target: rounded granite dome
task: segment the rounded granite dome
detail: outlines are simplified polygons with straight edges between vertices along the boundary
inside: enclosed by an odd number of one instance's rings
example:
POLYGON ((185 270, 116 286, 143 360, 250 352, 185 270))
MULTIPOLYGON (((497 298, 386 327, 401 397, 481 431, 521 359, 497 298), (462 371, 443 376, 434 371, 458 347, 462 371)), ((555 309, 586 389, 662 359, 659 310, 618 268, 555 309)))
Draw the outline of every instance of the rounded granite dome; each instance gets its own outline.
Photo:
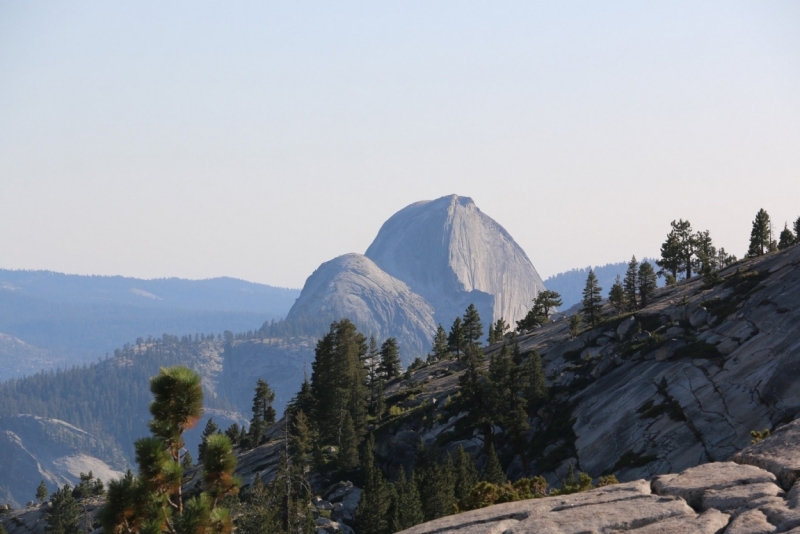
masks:
POLYGON ((451 195, 434 200, 414 203, 399 211, 384 223, 365 255, 384 271, 406 283, 415 292, 421 295, 435 308, 437 321, 447 324, 460 314, 469 303, 476 303, 485 323, 502 317, 511 324, 525 315, 537 293, 545 288, 542 280, 526 254, 502 226, 481 211, 470 198, 451 195))

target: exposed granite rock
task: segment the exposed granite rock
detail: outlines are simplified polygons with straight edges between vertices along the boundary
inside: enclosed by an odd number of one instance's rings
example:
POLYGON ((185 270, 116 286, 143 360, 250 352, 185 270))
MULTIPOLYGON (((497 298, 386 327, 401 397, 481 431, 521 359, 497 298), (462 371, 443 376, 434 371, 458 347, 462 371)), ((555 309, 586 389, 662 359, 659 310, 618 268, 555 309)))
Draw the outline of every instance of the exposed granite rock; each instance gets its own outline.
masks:
POLYGON ((792 487, 800 474, 800 420, 796 420, 776 430, 768 439, 739 451, 730 459, 734 462, 756 466, 774 473, 783 487, 787 489, 792 487))
POLYGON ((413 291, 423 296, 434 308, 437 322, 449 325, 471 302, 477 306, 485 324, 502 316, 510 324, 524 317, 537 293, 545 288, 543 282, 525 253, 502 226, 481 211, 470 198, 451 195, 434 200, 414 203, 401 210, 386 221, 365 254, 387 273, 407 283, 413 291))
POLYGON ((407 359, 412 355, 421 355, 427 351, 436 328, 433 309, 424 298, 413 292, 405 283, 382 270, 368 257, 357 254, 346 254, 323 264, 308 278, 299 298, 288 314, 287 321, 305 318, 329 318, 334 319, 349 318, 364 332, 371 333, 382 339, 392 336, 397 338, 401 346, 401 355, 407 359))

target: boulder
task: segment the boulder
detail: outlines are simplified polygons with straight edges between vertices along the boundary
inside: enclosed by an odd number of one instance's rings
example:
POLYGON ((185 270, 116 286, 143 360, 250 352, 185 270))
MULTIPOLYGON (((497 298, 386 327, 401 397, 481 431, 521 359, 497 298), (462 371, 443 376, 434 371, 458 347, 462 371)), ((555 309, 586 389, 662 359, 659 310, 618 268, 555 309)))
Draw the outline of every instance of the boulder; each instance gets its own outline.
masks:
POLYGON ((724 534, 769 534, 776 532, 777 528, 769 522, 764 513, 756 509, 751 510, 747 510, 733 518, 724 534))
POLYGON ((768 439, 743 449, 731 457, 731 461, 741 464, 758 467, 774 474, 783 488, 787 490, 792 487, 800 476, 800 418, 777 429, 768 439))
POLYGON ((742 465, 732 462, 717 462, 702 465, 688 469, 678 474, 670 474, 658 476, 653 480, 651 485, 654 492, 659 495, 670 495, 682 498, 692 507, 698 509, 703 509, 703 500, 710 490, 721 490, 743 485, 764 484, 774 483, 776 479, 775 475, 757 467, 748 465, 742 465))
POLYGON ((690 325, 694 328, 698 328, 707 324, 708 312, 706 308, 702 307, 699 307, 691 313, 689 317, 689 321, 690 325))
POLYGON ((664 361, 674 356, 677 351, 687 345, 683 340, 674 339, 670 339, 660 347, 654 351, 654 357, 656 361, 664 361))
POLYGON ((618 339, 622 339, 626 336, 636 323, 635 317, 631 316, 620 323, 618 327, 616 332, 618 339))

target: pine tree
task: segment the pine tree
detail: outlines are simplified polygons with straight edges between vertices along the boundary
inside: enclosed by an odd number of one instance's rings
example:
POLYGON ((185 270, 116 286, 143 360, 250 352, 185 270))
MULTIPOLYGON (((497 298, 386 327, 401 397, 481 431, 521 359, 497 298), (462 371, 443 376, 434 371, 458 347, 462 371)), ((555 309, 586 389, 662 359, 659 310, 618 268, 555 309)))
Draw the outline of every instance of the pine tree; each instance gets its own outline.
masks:
POLYGON ((474 304, 470 304, 465 311, 463 318, 463 325, 464 339, 466 343, 480 346, 481 342, 480 341, 483 336, 483 326, 477 309, 474 304))
POLYGON ((753 221, 748 252, 749 257, 761 256, 770 251, 770 246, 772 241, 771 232, 771 223, 769 215, 764 209, 760 209, 753 221))
POLYGON ((369 390, 369 413, 379 419, 383 411, 383 397, 384 381, 381 375, 380 369, 381 361, 381 353, 376 340, 374 336, 370 336, 369 345, 364 365, 367 375, 367 386, 369 390))
POLYGON ((616 275, 616 279, 609 292, 609 302, 618 313, 621 313, 626 307, 625 291, 620 279, 620 275, 616 275))
POLYGON ((653 299, 657 286, 657 277, 652 265, 646 261, 640 265, 639 272, 639 287, 640 303, 642 307, 647 306, 653 299))
MULTIPOLYGON (((677 280, 678 274, 681 270, 682 264, 682 252, 679 237, 673 229, 667 236, 665 241, 661 246, 661 258, 655 262, 660 268, 658 274, 667 277, 671 277, 672 280, 677 280)), ((673 220, 673 225, 676 223, 673 220)))
POLYGON ((230 440, 234 447, 238 445, 240 441, 241 429, 238 424, 234 422, 226 429, 224 433, 230 440))
POLYGON ((416 475, 417 485, 421 500, 424 519, 428 521, 451 514, 455 503, 455 469, 450 456, 446 455, 443 460, 436 458, 433 450, 425 447, 421 441, 416 456, 414 471, 416 475))
POLYGON ((206 447, 206 443, 209 437, 219 432, 219 428, 213 420, 213 418, 209 418, 203 432, 201 436, 200 442, 198 446, 198 462, 202 463, 204 458, 204 454, 206 447))
POLYGON ((339 443, 340 447, 337 460, 337 464, 339 469, 344 472, 350 472, 354 470, 358 467, 359 461, 358 451, 359 439, 351 416, 348 411, 344 411, 343 416, 343 422, 339 439, 339 443))
POLYGON ((400 376, 402 371, 398 345, 396 338, 390 337, 383 342, 380 352, 381 358, 379 371, 382 378, 388 382, 389 381, 400 376))
POLYGON ((396 496, 392 515, 394 519, 391 530, 394 532, 407 529, 424 521, 421 498, 419 494, 415 472, 412 470, 410 478, 406 480, 405 471, 402 467, 399 470, 394 484, 396 496))
POLYGON ((450 352, 455 354, 457 360, 460 360, 465 344, 465 338, 461 318, 457 317, 451 327, 448 339, 448 349, 450 352))
POLYGON ((510 326, 505 322, 504 318, 501 317, 494 323, 490 327, 489 340, 489 344, 497 343, 503 340, 506 332, 509 330, 510 326))
POLYGON ((781 232, 778 245, 778 250, 783 250, 795 244, 796 240, 796 236, 788 226, 788 223, 786 223, 783 231, 781 232))
POLYGON ((447 360, 451 357, 449 352, 447 334, 442 324, 439 324, 435 335, 432 342, 432 352, 429 358, 429 363, 447 360))
POLYGON ((345 422, 344 413, 348 413, 355 432, 355 438, 358 444, 366 431, 369 402, 369 392, 367 388, 367 373, 363 366, 364 356, 368 349, 365 337, 358 332, 354 324, 345 319, 331 324, 330 331, 318 341, 315 353, 315 360, 312 365, 311 390, 314 400, 312 425, 319 433, 321 444, 338 444, 341 448, 342 426, 345 422))
POLYGON ((194 460, 192 456, 187 449, 183 454, 181 458, 181 465, 184 471, 192 468, 194 464, 194 460))
POLYGON ((45 526, 44 530, 46 534, 78 534, 80 530, 80 524, 81 508, 75 499, 72 494, 72 488, 67 484, 58 490, 53 494, 50 503, 52 504, 45 510, 45 526))
POLYGON ((543 290, 537 294, 535 301, 539 304, 545 319, 548 320, 554 310, 563 304, 560 294, 554 291, 548 290, 543 290))
POLYGON ((374 463, 374 450, 375 446, 374 437, 370 435, 365 444, 361 468, 365 479, 364 486, 356 513, 356 528, 359 534, 390 534, 389 510, 391 505, 391 496, 390 491, 381 471, 374 463))
POLYGON ((483 427, 484 440, 486 444, 491 438, 491 413, 490 396, 485 387, 486 378, 482 369, 485 358, 480 348, 474 345, 468 345, 465 357, 467 367, 465 371, 459 378, 458 382, 464 404, 469 407, 469 416, 474 425, 483 427))
POLYGON ((582 320, 579 313, 576 313, 569 317, 569 327, 570 337, 574 339, 578 335, 579 335, 582 324, 582 320))
POLYGON ((248 444, 251 448, 256 447, 264 443, 267 428, 275 423, 276 412, 272 405, 275 399, 275 394, 265 380, 259 378, 255 387, 252 405, 252 411, 253 415, 250 424, 250 429, 248 435, 248 444))
POLYGON ((49 492, 43 480, 42 480, 37 488, 35 497, 40 504, 46 501, 49 494, 49 492))
POLYGON ((793 232, 795 236, 795 242, 796 244, 800 244, 800 218, 799 216, 795 222, 794 221, 793 228, 793 232))
POLYGON ((695 252, 695 237, 690 222, 680 219, 678 222, 672 221, 672 228, 677 238, 679 247, 680 263, 685 274, 685 278, 688 279, 692 277, 693 259, 695 252))
POLYGON ((528 403, 527 412, 534 415, 546 402, 549 394, 546 384, 546 380, 542 366, 541 357, 535 349, 529 355, 525 365, 525 371, 527 378, 527 386, 524 392, 524 396, 528 403))
POLYGON ((637 309, 638 305, 637 295, 638 283, 638 270, 639 264, 634 255, 628 265, 623 284, 624 291, 627 308, 631 311, 637 309))
POLYGON ((601 293, 602 289, 599 285, 596 277, 592 269, 590 268, 585 287, 583 291, 582 309, 581 311, 587 323, 593 328, 601 319, 601 308, 602 298, 601 293))
POLYGON ((493 444, 489 448, 487 455, 487 462, 481 475, 481 480, 494 484, 500 485, 507 482, 507 478, 505 473, 503 470, 493 444))
POLYGON ((455 476, 454 489, 454 493, 456 500, 460 500, 466 497, 478 481, 478 475, 473 457, 469 454, 460 445, 456 450, 454 462, 455 476))
POLYGON ((218 501, 225 496, 238 494, 240 482, 234 474, 237 461, 229 438, 223 434, 216 433, 208 437, 204 456, 202 464, 204 485, 205 491, 211 500, 211 508, 215 507, 218 501))
POLYGON ((694 238, 695 246, 695 252, 697 259, 695 269, 704 276, 709 276, 718 269, 718 253, 708 230, 697 233, 694 238))

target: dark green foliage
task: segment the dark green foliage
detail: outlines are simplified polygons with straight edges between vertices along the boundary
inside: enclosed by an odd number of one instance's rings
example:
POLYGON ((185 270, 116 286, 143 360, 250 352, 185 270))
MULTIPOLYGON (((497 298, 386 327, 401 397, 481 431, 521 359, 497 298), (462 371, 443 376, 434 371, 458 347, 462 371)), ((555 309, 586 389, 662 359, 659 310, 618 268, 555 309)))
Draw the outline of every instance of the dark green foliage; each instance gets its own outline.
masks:
POLYGON ((490 326, 489 338, 488 339, 489 344, 497 343, 503 340, 506 333, 510 328, 510 327, 502 317, 490 326))
POLYGON ((183 453, 181 460, 181 465, 184 471, 190 469, 194 464, 194 460, 189 451, 188 450, 183 453))
POLYGON ((787 223, 781 233, 779 238, 778 249, 783 250, 795 244, 797 239, 796 235, 789 228, 787 223))
POLYGON ((580 333, 581 328, 582 324, 582 320, 580 314, 577 313, 569 317, 569 325, 570 337, 573 338, 577 337, 580 333))
POLYGON ((601 319, 601 310, 602 298, 601 293, 602 289, 599 285, 592 269, 590 269, 583 293, 583 297, 581 313, 582 313, 585 321, 593 328, 601 319))
POLYGON ((657 286, 657 276, 654 269, 650 263, 645 261, 640 264, 638 276, 639 288, 639 301, 642 308, 646 307, 653 300, 657 286))
POLYGON ((718 253, 708 230, 696 233, 694 239, 696 260, 695 263, 695 269, 706 277, 717 271, 720 267, 718 253))
POLYGON ((661 275, 671 274, 672 279, 677 279, 679 273, 683 272, 686 278, 691 278, 696 244, 696 240, 690 222, 682 220, 672 221, 671 226, 671 230, 661 248, 661 259, 656 262, 661 269, 658 273, 661 275))
POLYGON ((234 447, 240 444, 240 438, 242 430, 237 423, 233 423, 225 430, 224 434, 229 438, 234 447))
POLYGON ((205 491, 212 501, 212 507, 224 496, 237 494, 240 483, 234 476, 234 472, 237 462, 236 458, 233 454, 232 446, 228 437, 222 434, 214 434, 208 438, 204 458, 202 463, 204 484, 205 491))
POLYGON ((49 491, 43 480, 42 480, 37 488, 36 493, 36 499, 40 504, 46 501, 49 494, 49 491))
POLYGON ((456 317, 448 335, 448 348, 449 352, 454 353, 456 358, 460 360, 464 349, 465 343, 464 331, 463 330, 462 321, 460 317, 456 317))
POLYGON ((482 473, 481 474, 481 480, 494 484, 502 484, 508 481, 496 452, 493 444, 490 444, 487 456, 487 461, 482 473))
POLYGON ((448 344, 448 339, 447 334, 443 326, 440 323, 437 328, 437 331, 433 339, 432 346, 432 352, 429 356, 429 361, 430 363, 446 360, 450 358, 450 354, 448 344))
POLYGON ((755 218, 752 225, 749 248, 747 255, 750 257, 760 256, 770 252, 772 241, 771 221, 769 215, 764 209, 760 209, 755 218))
POLYGON ((272 405, 275 399, 275 394, 270 387, 267 382, 262 379, 258 379, 254 392, 252 407, 252 417, 248 433, 246 446, 249 448, 254 448, 264 443, 266 431, 268 427, 275 423, 276 412, 272 405))
POLYGON ((78 500, 86 498, 99 496, 105 494, 104 486, 102 481, 94 477, 93 472, 90 470, 88 474, 82 473, 79 474, 80 482, 73 490, 73 497, 78 500))
MULTIPOLYGON (((63 420, 100 437, 110 434, 114 438, 96 443, 97 448, 91 455, 102 457, 112 452, 117 442, 131 462, 134 455, 133 444, 135 439, 148 433, 147 423, 150 417, 148 405, 152 398, 149 388, 149 378, 158 373, 161 366, 175 365, 192 360, 193 354, 210 342, 181 341, 175 336, 164 336, 146 345, 118 350, 113 357, 92 365, 70 369, 38 373, 32 376, 0 383, 0 417, 26 413, 63 420)), ((235 410, 234 406, 218 397, 207 399, 207 407, 229 410, 235 410)))
POLYGON ((424 519, 428 521, 452 514, 455 501, 455 470, 450 456, 446 455, 444 459, 437 459, 432 451, 428 450, 421 446, 418 452, 415 468, 417 476, 417 484, 421 499, 424 519))
POLYGON ((219 433, 219 428, 217 424, 213 421, 213 418, 209 418, 203 431, 200 442, 198 446, 198 462, 202 463, 204 459, 204 454, 206 447, 206 443, 208 438, 213 435, 219 433))
POLYGON ((481 342, 480 341, 483 336, 483 326, 477 309, 474 304, 470 304, 467 308, 463 317, 463 330, 465 343, 472 344, 480 346, 481 342))
POLYGON ((527 377, 527 387, 524 393, 525 398, 527 399, 528 405, 527 409, 529 414, 535 414, 538 409, 544 405, 548 398, 548 390, 540 356, 538 351, 532 351, 529 355, 525 365, 525 373, 527 377))
POLYGON ((632 311, 638 308, 638 303, 637 294, 639 282, 638 277, 638 272, 639 264, 634 255, 628 265, 623 284, 625 302, 628 310, 632 311))
POLYGON ((392 496, 389 486, 380 470, 374 463, 374 438, 371 434, 366 441, 363 454, 363 460, 361 466, 365 481, 363 490, 356 513, 356 528, 359 534, 389 534, 391 530, 389 511, 392 503, 392 496))
POLYGON ((366 429, 369 397, 367 386, 367 372, 363 364, 368 350, 365 337, 359 333, 353 323, 346 319, 332 324, 329 331, 317 344, 314 361, 312 365, 311 390, 314 401, 312 424, 319 431, 321 444, 338 444, 341 449, 351 455, 345 464, 356 468, 358 462, 352 463, 352 448, 349 442, 346 447, 342 439, 354 440, 357 448, 366 429), (353 432, 343 432, 347 419, 352 427, 353 432))
POLYGON ((391 531, 396 532, 407 529, 424 521, 423 509, 419 491, 417 485, 416 472, 412 470, 410 478, 406 481, 405 470, 401 467, 398 472, 394 485, 395 493, 395 497, 392 504, 392 511, 390 515, 392 518, 391 531))
POLYGON ((796 240, 795 243, 800 243, 800 217, 798 217, 794 223, 793 226, 793 232, 795 236, 796 240))
POLYGON ((388 382, 393 379, 399 377, 402 371, 398 344, 396 338, 387 338, 381 346, 380 355, 381 357, 380 362, 379 373, 382 378, 388 382))
POLYGON ((182 437, 183 432, 193 427, 202 415, 203 399, 203 391, 199 374, 183 366, 178 366, 167 368, 161 368, 160 373, 150 380, 150 390, 154 397, 149 409, 153 418, 148 424, 153 435, 163 440, 175 462, 179 461, 180 451, 184 444, 182 437))
POLYGON ((556 291, 545 290, 538 293, 531 308, 523 319, 517 322, 517 330, 521 332, 527 330, 531 330, 547 323, 554 309, 562 305, 561 297, 556 291))
POLYGON ((463 447, 459 446, 456 451, 454 462, 455 477, 454 486, 454 494, 456 499, 460 500, 466 497, 477 482, 479 478, 475 465, 474 458, 469 454, 464 451, 463 447))
POLYGON ((248 493, 243 498, 243 502, 236 521, 237 533, 242 534, 261 534, 279 532, 282 527, 278 513, 278 507, 273 494, 265 488, 260 477, 256 477, 255 482, 248 493))
POLYGON ((338 468, 344 472, 350 472, 356 469, 359 463, 358 447, 359 443, 359 439, 351 416, 349 412, 344 412, 344 418, 339 439, 339 443, 340 447, 337 460, 338 468))
POLYGON ((616 279, 609 292, 608 300, 617 313, 622 313, 626 308, 626 304, 625 291, 620 279, 620 275, 617 275, 616 279))
POLYGON ((78 534, 80 525, 80 520, 82 509, 75 499, 72 494, 72 488, 67 484, 54 493, 51 498, 50 505, 45 512, 45 526, 44 531, 48 534, 78 534))

